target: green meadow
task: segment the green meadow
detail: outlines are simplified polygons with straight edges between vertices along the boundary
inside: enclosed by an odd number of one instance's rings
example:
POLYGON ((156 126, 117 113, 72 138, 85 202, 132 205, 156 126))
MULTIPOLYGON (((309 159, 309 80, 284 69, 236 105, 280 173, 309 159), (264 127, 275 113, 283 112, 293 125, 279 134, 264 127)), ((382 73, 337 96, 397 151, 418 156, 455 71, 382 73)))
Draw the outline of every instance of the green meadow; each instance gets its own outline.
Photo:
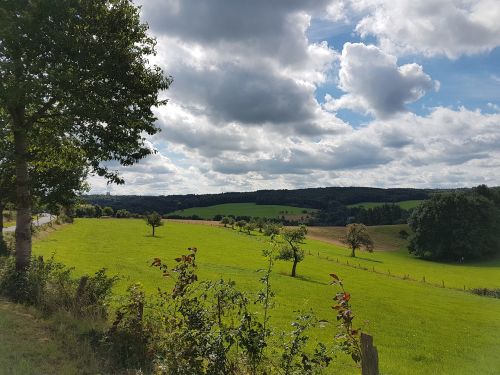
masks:
MULTIPOLYGON (((291 263, 277 262, 273 271, 272 286, 276 293, 276 308, 271 312, 275 328, 288 330, 297 310, 314 309, 318 317, 332 322, 327 327, 313 331, 313 335, 326 341, 335 333, 335 318, 331 308, 333 295, 338 290, 329 284, 329 274, 334 272, 344 279, 346 289, 350 292, 357 323, 373 336, 379 351, 381 374, 498 374, 500 358, 497 354, 500 343, 500 300, 472 295, 461 290, 463 286, 500 287, 500 261, 466 264, 438 264, 413 258, 404 250, 369 254, 360 252, 355 260, 349 257, 347 248, 309 239, 305 245, 306 259, 298 265, 298 279, 289 277, 291 263), (425 275, 427 282, 407 280, 395 275, 406 275, 419 280, 425 275), (440 284, 444 280, 445 289, 428 283, 440 284)), ((268 245, 268 239, 256 233, 248 235, 227 228, 171 222, 157 229, 158 237, 150 237, 150 229, 142 220, 122 219, 77 219, 73 225, 67 225, 34 242, 34 254, 47 256, 55 253, 55 258, 69 266, 74 266, 77 274, 91 273, 102 267, 122 277, 116 288, 118 294, 123 293, 128 284, 139 280, 152 294, 158 286, 167 287, 170 281, 163 279, 157 270, 150 267, 151 260, 156 256, 168 263, 192 245, 198 248, 199 275, 201 279, 234 279, 240 288, 254 295, 260 289, 258 269, 266 267, 262 252, 268 245)), ((338 362, 346 360, 339 355, 338 362)))
MULTIPOLYGON (((420 203, 424 201, 422 200, 408 200, 404 201, 396 202, 394 203, 398 205, 403 209, 407 210, 415 208, 420 205, 420 203)), ((359 203, 348 205, 350 207, 363 207, 366 209, 372 208, 384 205, 385 204, 392 204, 392 202, 362 202, 360 203, 359 203)))
POLYGON ((312 209, 281 205, 258 205, 254 203, 231 203, 229 204, 223 204, 205 207, 197 207, 171 212, 170 215, 178 215, 186 217, 196 215, 205 219, 211 219, 216 215, 221 215, 226 216, 230 215, 239 216, 260 217, 267 218, 278 218, 282 216, 293 215, 306 215, 317 210, 312 209))

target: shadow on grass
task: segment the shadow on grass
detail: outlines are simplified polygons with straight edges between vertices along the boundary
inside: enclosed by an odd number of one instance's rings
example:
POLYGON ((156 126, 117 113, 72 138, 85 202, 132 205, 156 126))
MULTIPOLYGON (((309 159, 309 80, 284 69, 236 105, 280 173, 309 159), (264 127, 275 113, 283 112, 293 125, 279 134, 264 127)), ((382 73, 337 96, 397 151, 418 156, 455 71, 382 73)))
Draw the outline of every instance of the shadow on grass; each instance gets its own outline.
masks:
MULTIPOLYGON (((303 281, 310 283, 321 285, 329 285, 329 283, 327 282, 322 282, 315 280, 311 279, 311 278, 300 275, 298 275, 293 278, 294 279, 295 279, 303 281)), ((280 275, 292 278, 291 274, 286 272, 279 272, 280 275)))
POLYGON ((152 238, 161 239, 164 237, 162 236, 157 235, 153 236, 150 234, 148 235, 144 235, 144 237, 148 238, 152 238))

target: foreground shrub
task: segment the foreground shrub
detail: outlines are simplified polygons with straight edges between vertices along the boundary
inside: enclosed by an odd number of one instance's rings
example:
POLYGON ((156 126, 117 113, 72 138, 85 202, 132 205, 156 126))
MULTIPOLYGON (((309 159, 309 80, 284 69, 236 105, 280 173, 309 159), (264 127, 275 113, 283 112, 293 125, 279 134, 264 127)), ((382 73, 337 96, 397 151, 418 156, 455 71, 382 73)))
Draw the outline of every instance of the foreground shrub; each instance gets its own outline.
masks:
POLYGON ((84 276, 79 279, 72 278, 72 270, 57 262, 51 257, 47 262, 41 257, 32 258, 29 268, 22 272, 16 270, 14 257, 7 257, 0 271, 0 294, 6 296, 12 301, 34 306, 46 313, 52 313, 63 309, 77 316, 105 318, 107 314, 107 301, 110 297, 112 288, 118 278, 107 276, 105 270, 101 269, 92 276, 84 276))
MULTIPOLYGON (((271 287, 271 274, 275 257, 272 250, 267 252, 268 266, 261 278, 262 288, 254 299, 237 289, 234 281, 197 281, 196 248, 190 248, 189 253, 175 259, 176 265, 171 269, 158 258, 151 264, 160 270, 165 278, 173 280, 173 287, 168 292, 160 289, 157 299, 148 300, 141 286, 136 284, 129 287, 127 297, 117 309, 115 320, 104 341, 107 349, 117 365, 124 368, 133 368, 158 374, 286 374, 319 374, 330 365, 336 351, 341 350, 350 355, 355 362, 360 362, 358 331, 352 327, 353 317, 349 303, 350 296, 344 289, 335 297, 340 331, 327 343, 311 343, 307 331, 319 323, 312 311, 300 313, 292 325, 292 332, 276 332, 270 324, 269 316, 273 306, 274 293, 271 287)), ((343 287, 341 282, 334 274, 334 282, 343 287)))

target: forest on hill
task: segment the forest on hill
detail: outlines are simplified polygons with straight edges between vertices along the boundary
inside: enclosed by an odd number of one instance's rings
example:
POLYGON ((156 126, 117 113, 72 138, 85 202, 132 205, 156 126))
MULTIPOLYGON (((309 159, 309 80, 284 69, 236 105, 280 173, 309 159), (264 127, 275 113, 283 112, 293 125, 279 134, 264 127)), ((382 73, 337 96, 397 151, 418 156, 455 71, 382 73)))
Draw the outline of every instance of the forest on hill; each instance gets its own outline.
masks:
POLYGON ((155 196, 123 195, 88 195, 83 197, 86 203, 103 206, 110 206, 115 210, 124 209, 136 213, 142 213, 156 211, 163 215, 174 211, 197 207, 204 207, 229 203, 255 203, 261 205, 283 205, 319 209, 325 209, 337 202, 343 205, 348 205, 363 202, 393 202, 428 199, 432 193, 440 191, 436 189, 424 189, 396 188, 386 189, 366 187, 324 187, 322 188, 313 188, 289 190, 262 190, 251 192, 232 192, 216 194, 207 194, 197 195, 193 194, 181 195, 155 196))

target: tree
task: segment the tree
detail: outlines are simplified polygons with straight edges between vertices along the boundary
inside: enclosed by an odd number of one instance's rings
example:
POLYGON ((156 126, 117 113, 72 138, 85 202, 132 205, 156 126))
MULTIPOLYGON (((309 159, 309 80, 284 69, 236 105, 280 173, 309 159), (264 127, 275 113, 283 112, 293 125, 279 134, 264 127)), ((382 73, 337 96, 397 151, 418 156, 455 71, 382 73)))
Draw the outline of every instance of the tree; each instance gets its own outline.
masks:
POLYGON ((165 76, 160 68, 149 63, 148 57, 155 54, 155 40, 147 35, 147 25, 140 23, 139 8, 129 0, 4 0, 0 6, 0 110, 7 114, 8 128, 14 150, 17 214, 16 227, 16 268, 23 271, 29 264, 31 256, 31 187, 30 164, 34 162, 29 151, 38 134, 50 134, 52 138, 72 142, 80 150, 92 171, 112 182, 122 183, 120 176, 100 163, 113 160, 123 165, 131 165, 152 152, 145 141, 144 134, 154 134, 159 131, 151 108, 167 103, 159 97, 159 92, 169 87, 171 79, 165 76))
POLYGON ((147 225, 152 227, 152 236, 155 237, 155 228, 158 227, 163 226, 163 223, 161 215, 156 212, 152 212, 152 213, 146 215, 145 219, 147 224, 147 225))
POLYGON ((264 228, 264 235, 267 236, 273 237, 279 234, 280 232, 280 226, 276 224, 272 223, 267 223, 264 228))
POLYGON ((114 211, 112 207, 107 206, 103 208, 102 211, 103 216, 112 216, 114 215, 114 211))
POLYGON ((94 205, 95 212, 95 216, 96 218, 100 218, 103 214, 103 211, 100 205, 94 205))
POLYGON ((500 252, 500 191, 493 189, 489 189, 483 185, 466 192, 455 192, 436 194, 416 208, 410 218, 409 224, 414 234, 410 240, 409 251, 417 256, 433 259, 459 261, 489 257, 500 252))
POLYGON ((121 209, 116 211, 116 217, 119 218, 129 218, 130 216, 130 212, 124 209, 121 209))
POLYGON ((246 221, 244 220, 238 220, 235 224, 239 229, 240 232, 245 225, 246 225, 246 221))
POLYGON ((355 251, 364 247, 367 252, 373 252, 374 246, 373 242, 369 234, 366 226, 362 224, 353 223, 346 226, 346 234, 342 240, 351 250, 351 257, 355 257, 355 251))
POLYGON ((222 224, 223 224, 225 228, 230 222, 229 217, 226 216, 222 218, 221 223, 222 224))
POLYGON ((255 220, 255 227, 259 229, 259 233, 262 233, 264 226, 265 228, 266 223, 264 219, 260 217, 255 220))
POLYGON ((298 263, 303 260, 305 255, 303 249, 299 246, 305 242, 303 242, 307 233, 307 228, 303 225, 298 228, 284 228, 281 232, 281 236, 284 242, 284 246, 281 247, 278 254, 276 258, 280 260, 291 261, 293 262, 291 274, 292 278, 296 276, 296 268, 298 263))

